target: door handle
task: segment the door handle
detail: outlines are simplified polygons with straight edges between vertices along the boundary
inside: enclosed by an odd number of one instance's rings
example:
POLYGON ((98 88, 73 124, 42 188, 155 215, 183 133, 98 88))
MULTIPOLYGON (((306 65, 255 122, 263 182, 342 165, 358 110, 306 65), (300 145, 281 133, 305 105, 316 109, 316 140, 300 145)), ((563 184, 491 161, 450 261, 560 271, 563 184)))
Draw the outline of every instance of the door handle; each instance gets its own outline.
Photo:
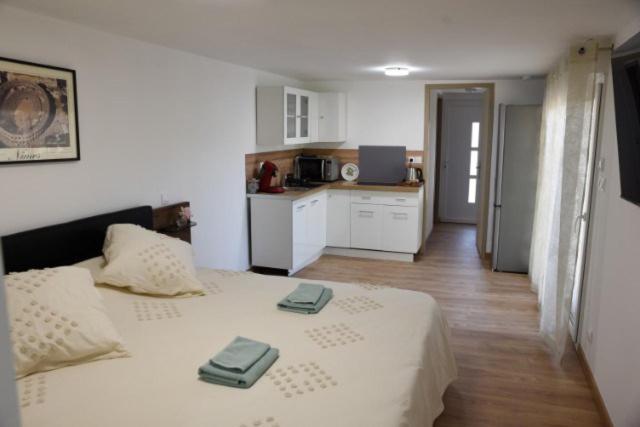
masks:
POLYGON ((399 219, 404 220, 408 219, 408 214, 403 212, 391 212, 393 219, 399 219))
POLYGON ((372 218, 374 214, 374 212, 372 211, 364 211, 360 210, 362 211, 358 211, 359 215, 359 217, 366 218, 372 218))
POLYGON ((301 210, 306 207, 306 204, 304 204, 299 206, 298 205, 297 210, 301 210))
POLYGON ((578 233, 580 230, 580 225, 581 221, 586 221, 587 219, 587 214, 585 211, 584 213, 577 215, 574 222, 574 233, 578 233))
POLYGON ((316 205, 314 204, 318 203, 319 200, 317 199, 310 202, 311 205, 316 205))

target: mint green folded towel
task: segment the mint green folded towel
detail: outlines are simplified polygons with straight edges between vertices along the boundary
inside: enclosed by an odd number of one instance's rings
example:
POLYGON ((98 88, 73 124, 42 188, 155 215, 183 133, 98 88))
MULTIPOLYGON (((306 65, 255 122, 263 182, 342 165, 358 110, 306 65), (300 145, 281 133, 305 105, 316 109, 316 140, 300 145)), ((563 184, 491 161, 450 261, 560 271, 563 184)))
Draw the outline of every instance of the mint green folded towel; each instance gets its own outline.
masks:
POLYGON ((291 303, 311 304, 314 305, 318 302, 325 288, 324 286, 316 284, 300 283, 297 288, 286 297, 287 301, 291 303))
MULTIPOLYGON (((317 314, 329 301, 333 297, 333 293, 332 289, 319 285, 308 285, 318 287, 322 290, 319 297, 315 303, 304 303, 291 301, 290 296, 291 294, 279 302, 277 306, 281 310, 304 314, 317 314)), ((297 300, 300 298, 292 298, 297 300)), ((309 297, 310 300, 312 297, 309 297)))
POLYGON ((244 373, 260 359, 265 355, 271 347, 267 344, 242 337, 236 337, 229 345, 210 360, 210 364, 221 369, 244 373))
POLYGON ((207 363, 201 366, 198 371, 200 379, 206 382, 240 388, 249 388, 260 378, 279 357, 279 350, 262 343, 246 339, 238 336, 236 339, 207 363), (219 362, 231 366, 228 368, 222 367, 219 362), (266 352, 262 351, 266 345, 266 352))
POLYGON ((269 368, 279 357, 279 350, 271 347, 264 356, 260 359, 244 373, 240 373, 228 370, 218 368, 208 363, 200 367, 198 372, 200 379, 206 382, 240 388, 250 388, 269 368))

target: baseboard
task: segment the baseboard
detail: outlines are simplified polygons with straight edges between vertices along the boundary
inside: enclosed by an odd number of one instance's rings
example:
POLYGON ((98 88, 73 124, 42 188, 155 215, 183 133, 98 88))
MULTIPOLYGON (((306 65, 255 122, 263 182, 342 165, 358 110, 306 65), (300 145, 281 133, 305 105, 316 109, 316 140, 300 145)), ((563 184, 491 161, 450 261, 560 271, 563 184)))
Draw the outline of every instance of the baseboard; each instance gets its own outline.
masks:
POLYGON ((583 350, 581 346, 578 344, 576 351, 580 363, 583 369, 586 378, 592 390, 593 396, 599 411, 600 412, 606 427, 614 427, 614 426, 596 382, 583 350))
POLYGON ((325 247, 324 254, 350 257, 363 258, 409 262, 414 262, 414 255, 409 253, 401 253, 359 249, 331 247, 325 247))
POLYGON ((442 217, 439 222, 446 223, 456 224, 471 225, 477 225, 477 221, 475 219, 471 220, 454 218, 446 218, 442 219, 442 217))

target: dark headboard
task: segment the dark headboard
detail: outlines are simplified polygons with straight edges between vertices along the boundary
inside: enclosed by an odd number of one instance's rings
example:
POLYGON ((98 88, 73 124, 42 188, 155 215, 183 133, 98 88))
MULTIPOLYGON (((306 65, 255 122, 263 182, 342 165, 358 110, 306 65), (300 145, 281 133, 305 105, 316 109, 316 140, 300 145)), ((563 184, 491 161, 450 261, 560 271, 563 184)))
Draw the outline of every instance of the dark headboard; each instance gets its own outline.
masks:
POLYGON ((153 216, 151 206, 143 206, 95 216, 69 222, 35 229, 1 237, 4 260, 5 272, 15 272, 74 264, 83 260, 101 255, 106 231, 109 225, 117 223, 130 223, 139 225, 148 229, 153 229, 153 216))

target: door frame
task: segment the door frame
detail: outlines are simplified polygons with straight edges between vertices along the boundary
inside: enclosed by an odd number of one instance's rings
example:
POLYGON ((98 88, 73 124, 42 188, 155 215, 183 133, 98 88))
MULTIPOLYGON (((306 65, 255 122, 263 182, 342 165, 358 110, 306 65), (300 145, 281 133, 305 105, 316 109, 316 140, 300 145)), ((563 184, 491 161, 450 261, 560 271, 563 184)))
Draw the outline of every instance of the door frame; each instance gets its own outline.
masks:
MULTIPOLYGON (((487 124, 481 129, 479 181, 479 200, 476 239, 476 247, 479 254, 484 259, 487 255, 486 251, 488 236, 489 205, 491 181, 491 165, 493 146, 494 111, 495 105, 495 83, 483 82, 481 83, 437 83, 425 85, 424 145, 425 156, 429 154, 431 145, 430 134, 433 127, 437 127, 437 123, 430 123, 430 107, 431 97, 436 91, 443 90, 478 88, 486 89, 483 104, 483 123, 487 124)), ((431 171, 425 167, 425 187, 431 188, 431 177, 433 172, 435 178, 435 171, 431 171)), ((423 243, 427 236, 426 232, 430 228, 423 226, 423 243)), ((425 213, 428 208, 428 197, 425 197, 425 213)), ((431 218, 436 218, 437 212, 432 212, 431 218)), ((424 215, 425 221, 430 215, 424 215)))

